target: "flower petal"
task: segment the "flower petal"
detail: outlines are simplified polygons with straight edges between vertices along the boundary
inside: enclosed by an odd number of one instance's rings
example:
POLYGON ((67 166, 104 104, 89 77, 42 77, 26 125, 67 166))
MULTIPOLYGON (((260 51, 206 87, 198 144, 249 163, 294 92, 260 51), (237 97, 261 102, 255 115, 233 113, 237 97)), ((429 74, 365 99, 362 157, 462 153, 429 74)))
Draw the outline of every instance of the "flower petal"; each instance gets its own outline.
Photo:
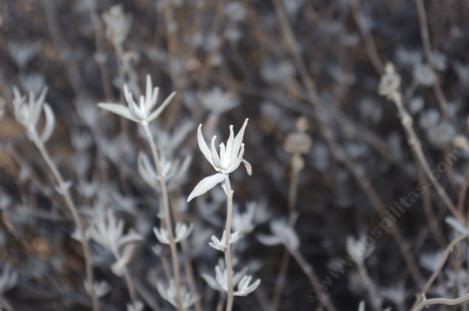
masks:
POLYGON ((208 191, 210 190, 225 179, 225 175, 220 173, 218 173, 213 175, 206 177, 199 182, 188 197, 187 202, 189 202, 194 198, 204 194, 208 191))
POLYGON ((203 136, 202 131, 202 125, 201 123, 198 127, 197 134, 197 139, 199 148, 202 153, 209 163, 213 166, 213 162, 210 149, 209 148, 203 136))
POLYGON ((175 97, 176 93, 177 92, 172 92, 159 107, 148 117, 148 122, 150 122, 154 119, 159 116, 169 103, 171 103, 172 99, 175 97))
POLYGON ((248 118, 246 118, 241 128, 236 136, 234 140, 233 147, 233 152, 236 152, 241 146, 243 140, 245 129, 247 125, 248 121, 248 118))

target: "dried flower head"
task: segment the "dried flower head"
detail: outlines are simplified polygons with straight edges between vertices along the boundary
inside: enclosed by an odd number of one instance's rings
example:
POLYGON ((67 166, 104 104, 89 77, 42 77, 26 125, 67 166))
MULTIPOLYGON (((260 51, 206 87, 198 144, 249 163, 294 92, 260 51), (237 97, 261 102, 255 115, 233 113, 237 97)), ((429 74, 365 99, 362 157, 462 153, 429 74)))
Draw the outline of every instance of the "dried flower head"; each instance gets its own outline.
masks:
POLYGON ((378 92, 380 95, 384 96, 393 101, 400 96, 400 92, 399 88, 400 88, 401 79, 399 75, 396 71, 394 65, 391 63, 387 63, 385 67, 385 71, 381 78, 379 85, 378 92))

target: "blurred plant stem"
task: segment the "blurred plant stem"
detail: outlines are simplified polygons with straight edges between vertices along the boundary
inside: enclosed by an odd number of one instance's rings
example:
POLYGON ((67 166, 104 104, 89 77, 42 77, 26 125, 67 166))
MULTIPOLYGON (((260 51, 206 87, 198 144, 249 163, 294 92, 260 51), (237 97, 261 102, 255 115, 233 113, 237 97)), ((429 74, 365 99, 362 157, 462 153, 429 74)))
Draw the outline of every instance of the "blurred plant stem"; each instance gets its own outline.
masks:
MULTIPOLYGON (((290 162, 291 164, 291 169, 288 196, 288 202, 289 224, 291 226, 293 226, 294 218, 294 211, 296 204, 297 200, 298 186, 299 175, 302 169, 302 165, 297 165, 298 159, 297 157, 300 157, 299 160, 302 161, 300 155, 293 155, 290 162)), ((281 297, 282 291, 284 287, 286 279, 286 275, 288 270, 290 259, 289 251, 286 248, 283 252, 280 266, 279 271, 277 275, 273 296, 271 310, 274 311, 278 310, 281 297)))
POLYGON ((150 129, 147 123, 141 123, 147 138, 147 141, 150 147, 152 153, 154 164, 156 168, 159 179, 159 183, 161 195, 161 200, 163 212, 163 220, 166 226, 166 229, 168 233, 168 238, 170 249, 173 268, 173 275, 175 283, 176 296, 177 310, 183 310, 181 300, 181 280, 179 267, 178 260, 177 248, 174 236, 169 205, 169 201, 168 194, 166 186, 165 177, 161 165, 159 158, 158 152, 150 129))
POLYGON ((43 142, 34 135, 32 141, 39 151, 53 177, 57 184, 57 188, 64 199, 66 204, 66 207, 71 215, 79 233, 85 261, 86 271, 86 278, 92 301, 92 306, 94 311, 99 311, 100 309, 99 302, 95 292, 94 282, 94 278, 91 253, 88 241, 85 234, 85 229, 82 221, 78 213, 78 211, 71 197, 67 184, 64 180, 57 167, 50 156, 43 142))

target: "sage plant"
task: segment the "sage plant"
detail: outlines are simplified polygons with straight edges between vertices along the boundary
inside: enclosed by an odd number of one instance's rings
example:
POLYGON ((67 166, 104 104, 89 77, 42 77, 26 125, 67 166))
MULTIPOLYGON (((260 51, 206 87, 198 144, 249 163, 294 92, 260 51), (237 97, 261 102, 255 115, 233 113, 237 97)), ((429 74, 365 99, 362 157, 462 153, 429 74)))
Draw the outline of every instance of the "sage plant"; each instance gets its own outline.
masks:
MULTIPOLYGON (((175 298, 168 301, 174 303, 178 310, 184 310, 181 298, 182 286, 179 266, 178 261, 178 252, 176 243, 181 240, 181 236, 175 236, 173 229, 167 188, 164 168, 151 131, 149 125, 149 123, 158 117, 169 104, 176 94, 174 92, 168 97, 163 102, 157 109, 153 110, 157 102, 159 91, 158 87, 153 88, 151 78, 147 74, 146 81, 146 90, 144 95, 140 95, 138 99, 138 104, 135 102, 133 94, 129 91, 129 86, 124 85, 123 89, 125 98, 128 106, 112 103, 101 103, 97 105, 103 109, 112 112, 137 123, 143 128, 148 143, 150 147, 153 160, 153 164, 156 168, 156 173, 158 177, 159 188, 163 212, 163 222, 166 228, 164 229, 155 230, 156 236, 162 241, 169 245, 171 252, 171 257, 173 268, 173 279, 170 283, 174 282, 174 295, 170 296, 175 298)), ((182 228, 180 224, 176 233, 184 231, 183 236, 187 237, 186 233, 191 229, 186 227, 182 228)), ((167 293, 163 298, 170 297, 167 293)))
POLYGON ((247 118, 235 137, 232 124, 230 127, 230 133, 227 142, 219 144, 219 151, 216 150, 216 136, 212 136, 210 149, 208 146, 202 134, 202 125, 199 125, 197 135, 198 146, 206 159, 212 166, 217 173, 204 178, 195 187, 188 197, 187 201, 189 202, 193 199, 204 194, 221 183, 227 199, 227 206, 225 226, 221 239, 212 236, 209 245, 216 250, 224 253, 225 261, 225 269, 219 266, 215 267, 216 275, 215 279, 205 276, 207 283, 213 288, 226 293, 227 297, 226 311, 232 311, 234 296, 245 296, 253 292, 259 286, 261 281, 258 279, 251 284, 252 276, 244 275, 238 275, 234 278, 231 249, 231 245, 235 243, 240 237, 240 233, 236 231, 231 234, 233 211, 233 198, 234 192, 231 186, 229 175, 233 172, 243 163, 249 176, 252 174, 251 164, 244 159, 244 147, 243 139, 248 120, 247 118))

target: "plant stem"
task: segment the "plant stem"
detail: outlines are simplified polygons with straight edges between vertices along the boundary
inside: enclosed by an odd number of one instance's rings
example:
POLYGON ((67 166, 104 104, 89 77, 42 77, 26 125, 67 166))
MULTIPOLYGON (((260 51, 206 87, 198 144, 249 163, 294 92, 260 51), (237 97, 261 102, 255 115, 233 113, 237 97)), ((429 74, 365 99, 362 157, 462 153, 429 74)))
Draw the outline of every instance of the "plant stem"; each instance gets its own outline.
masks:
MULTIPOLYGON (((271 310, 274 311, 278 310, 280 302, 281 294, 285 284, 290 260, 290 255, 288 250, 284 249, 282 256, 280 267, 277 277, 273 295, 271 310)), ((294 211, 296 204, 297 199, 298 187, 299 175, 301 170, 294 162, 294 157, 297 157, 301 155, 293 155, 291 162, 291 173, 288 194, 288 202, 289 224, 293 226, 293 221, 294 211)))
POLYGON ((86 272, 86 277, 92 301, 92 307, 94 311, 99 311, 100 309, 99 302, 95 292, 94 283, 94 278, 91 253, 87 239, 85 236, 85 229, 69 191, 64 180, 57 167, 51 158, 43 142, 34 134, 32 141, 39 151, 53 177, 57 183, 57 187, 62 191, 59 191, 65 201, 65 206, 71 215, 79 233, 84 256, 86 272))
POLYGON ((129 294, 130 298, 133 303, 137 301, 137 297, 135 287, 132 280, 131 275, 129 272, 128 268, 126 268, 124 272, 124 277, 129 294))
POLYGON ((225 227, 225 255, 227 286, 227 300, 226 311, 231 311, 233 306, 233 271, 231 253, 231 248, 230 244, 231 236, 232 211, 233 199, 233 192, 228 177, 226 177, 225 182, 225 189, 227 197, 227 211, 225 227))
POLYGON ((436 298, 425 300, 427 299, 424 300, 418 305, 411 310, 414 311, 419 311, 431 305, 450 305, 452 306, 462 304, 468 301, 469 301, 469 294, 466 294, 462 296, 457 298, 452 299, 448 298, 436 298))
POLYGON ((373 283, 366 269, 365 263, 363 262, 357 262, 357 266, 359 274, 360 277, 369 297, 368 297, 371 305, 374 310, 377 311, 381 310, 381 299, 380 295, 376 292, 376 287, 373 283))
MULTIPOLYGON (((421 297, 425 297, 427 293, 434 281, 442 270, 445 263, 448 258, 457 245, 464 240, 469 237, 469 232, 461 235, 456 238, 448 245, 443 254, 437 267, 434 271, 431 276, 425 284, 423 288, 418 296, 421 297)), ((419 300, 421 298, 417 298, 417 300, 414 304, 412 310, 421 310, 420 305, 427 300, 424 298, 420 303, 419 300)))
POLYGON ((393 96, 393 100, 398 110, 399 115, 407 137, 409 146, 410 146, 427 177, 435 188, 438 194, 444 203, 450 211, 455 217, 461 221, 464 221, 464 217, 454 204, 443 187, 439 182, 433 173, 431 168, 425 156, 419 139, 413 128, 413 122, 412 118, 404 107, 402 101, 402 97, 400 94, 396 94, 396 96, 393 96))
POLYGON ((154 164, 156 168, 159 179, 159 183, 161 195, 161 199, 163 211, 163 220, 166 226, 166 229, 168 233, 168 238, 170 249, 173 268, 173 274, 175 283, 176 295, 177 309, 181 311, 183 310, 181 302, 181 280, 179 267, 178 263, 178 259, 177 248, 172 227, 171 215, 170 214, 168 193, 167 191, 165 179, 159 158, 157 149, 151 132, 147 123, 141 123, 147 137, 148 142, 152 153, 154 164))
POLYGON ((289 245, 285 244, 286 249, 289 251, 291 256, 295 258, 296 261, 308 278, 312 287, 319 299, 320 304, 328 311, 336 311, 335 307, 331 301, 328 294, 322 289, 321 283, 312 265, 310 265, 304 257, 298 250, 292 249, 289 245))

